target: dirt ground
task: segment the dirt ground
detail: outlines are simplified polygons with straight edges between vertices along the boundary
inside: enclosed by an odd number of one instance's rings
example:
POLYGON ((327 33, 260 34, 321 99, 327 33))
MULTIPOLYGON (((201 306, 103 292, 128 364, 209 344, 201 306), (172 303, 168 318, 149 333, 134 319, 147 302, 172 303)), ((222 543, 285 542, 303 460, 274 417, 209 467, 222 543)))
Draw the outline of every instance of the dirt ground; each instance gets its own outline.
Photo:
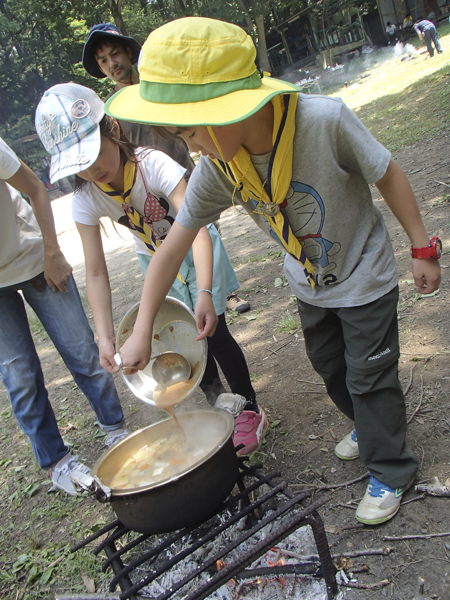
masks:
MULTIPOLYGON (((249 218, 229 209, 220 219, 221 233, 241 284, 240 295, 251 302, 251 311, 244 314, 228 313, 230 329, 244 350, 259 402, 267 412, 271 425, 264 444, 256 458, 262 461, 266 470, 280 469, 294 492, 316 486, 316 495, 331 494, 332 500, 320 510, 327 529, 332 554, 366 550, 369 555, 353 559, 353 566, 368 565, 368 572, 356 575, 357 583, 368 587, 388 581, 375 590, 341 588, 346 599, 355 600, 428 598, 445 599, 450 598, 450 537, 429 537, 450 532, 449 499, 422 495, 412 488, 404 496, 405 505, 393 520, 381 526, 371 528, 358 524, 354 517, 357 502, 363 495, 367 481, 345 484, 361 477, 366 471, 360 461, 341 462, 332 453, 336 442, 351 429, 352 424, 336 410, 307 359, 295 304, 282 273, 282 256, 279 247, 262 235, 249 218), (384 536, 402 537, 406 535, 422 536, 416 539, 387 541, 384 536), (371 555, 369 550, 389 547, 392 551, 381 556, 371 555), (423 596, 417 592, 420 579, 424 579, 423 596)), ((450 139, 446 136, 408 148, 394 156, 410 178, 429 233, 440 236, 444 244, 444 255, 441 261, 443 279, 439 293, 427 299, 417 297, 411 278, 408 239, 381 200, 376 200, 387 221, 394 247, 400 276, 400 298, 399 311, 401 344, 400 377, 405 389, 409 419, 408 442, 420 459, 420 469, 414 485, 439 478, 442 483, 450 476, 449 440, 450 436, 450 373, 448 368, 450 348, 449 283, 448 277, 450 238, 450 190, 436 181, 450 184, 449 156, 450 139)), ((2 513, 10 516, 2 525, 3 546, 10 549, 1 553, 2 570, 9 570, 22 550, 13 528, 27 529, 24 524, 41 510, 42 522, 24 536, 39 538, 39 544, 46 544, 46 526, 63 537, 70 529, 69 522, 79 519, 87 528, 102 519, 108 522, 113 516, 110 510, 90 500, 69 499, 70 510, 56 523, 48 509, 48 475, 35 467, 31 451, 9 411, 9 403, 4 387, 0 384, 0 457, 12 459, 11 465, 0 461, 0 473, 2 513), (41 490, 18 504, 13 496, 22 479, 23 483, 36 482, 41 490)), ((88 464, 92 464, 102 451, 101 440, 96 433, 93 414, 85 411, 86 404, 80 391, 75 389, 66 368, 42 331, 38 327, 35 336, 52 402, 65 437, 88 464)), ((133 247, 126 244, 109 252, 108 259, 116 323, 140 297, 142 279, 133 247)), ((162 415, 132 396, 118 376, 117 383, 129 429, 135 430, 159 419, 162 415)), ((19 577, 0 587, 0 597, 21 599, 19 577)), ((85 302, 84 266, 78 263, 73 271, 85 302)), ((57 581, 56 588, 71 592, 71 581, 57 581)), ((191 402, 201 405, 206 402, 198 391, 191 402)), ((36 593, 35 598, 53 597, 36 593)))

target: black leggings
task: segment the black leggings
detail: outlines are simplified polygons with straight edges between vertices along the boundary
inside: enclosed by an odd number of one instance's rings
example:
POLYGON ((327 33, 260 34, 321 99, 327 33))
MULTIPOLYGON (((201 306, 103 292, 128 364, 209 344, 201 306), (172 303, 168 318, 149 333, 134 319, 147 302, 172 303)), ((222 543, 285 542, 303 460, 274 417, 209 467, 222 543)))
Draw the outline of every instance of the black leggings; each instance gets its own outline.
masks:
POLYGON ((209 404, 214 405, 219 394, 226 392, 220 378, 216 362, 218 363, 232 392, 244 396, 248 402, 253 404, 255 402, 256 394, 251 384, 249 370, 243 353, 240 347, 229 331, 226 323, 225 314, 218 315, 219 321, 215 332, 213 336, 207 338, 208 348, 207 362, 205 372, 200 387, 205 394, 209 404))

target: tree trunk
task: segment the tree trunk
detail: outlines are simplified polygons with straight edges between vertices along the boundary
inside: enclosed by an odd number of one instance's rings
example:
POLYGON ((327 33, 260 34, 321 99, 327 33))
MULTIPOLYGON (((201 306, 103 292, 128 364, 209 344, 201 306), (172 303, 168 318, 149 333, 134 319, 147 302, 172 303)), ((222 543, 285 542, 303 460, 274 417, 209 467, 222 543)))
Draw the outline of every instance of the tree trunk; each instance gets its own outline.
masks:
POLYGON ((256 23, 258 35, 258 43, 257 50, 258 56, 259 66, 262 70, 270 72, 271 70, 270 62, 268 57, 266 40, 264 24, 264 16, 260 15, 256 17, 256 23))
POLYGON ((127 34, 121 11, 123 0, 118 0, 116 3, 116 0, 108 0, 109 7, 114 20, 115 25, 119 28, 123 35, 127 35, 127 34))
POLYGON ((245 19, 246 25, 247 25, 248 33, 251 35, 255 33, 255 29, 253 23, 246 7, 243 1, 244 0, 238 0, 238 3, 241 10, 245 19))

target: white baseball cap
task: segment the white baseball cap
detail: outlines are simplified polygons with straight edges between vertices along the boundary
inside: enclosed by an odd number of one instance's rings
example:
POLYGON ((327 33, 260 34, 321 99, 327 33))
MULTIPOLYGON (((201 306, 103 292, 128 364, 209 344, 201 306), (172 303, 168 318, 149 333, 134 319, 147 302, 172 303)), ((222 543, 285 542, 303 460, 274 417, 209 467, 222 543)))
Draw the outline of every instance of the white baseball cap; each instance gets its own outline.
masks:
POLYGON ((101 137, 99 124, 105 114, 103 102, 93 90, 75 83, 57 84, 45 92, 36 110, 35 125, 39 137, 45 148, 51 155, 50 182, 53 183, 60 179, 77 173, 86 169, 94 163, 100 153, 101 137))

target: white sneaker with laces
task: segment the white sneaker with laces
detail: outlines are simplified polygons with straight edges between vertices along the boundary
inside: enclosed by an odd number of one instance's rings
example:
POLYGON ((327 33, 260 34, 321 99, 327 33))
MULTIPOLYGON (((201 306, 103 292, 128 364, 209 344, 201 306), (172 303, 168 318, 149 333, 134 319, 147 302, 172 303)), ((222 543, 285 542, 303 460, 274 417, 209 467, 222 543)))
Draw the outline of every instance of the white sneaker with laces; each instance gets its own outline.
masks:
POLYGON ((344 460, 353 460, 359 457, 359 449, 357 439, 356 430, 354 430, 348 434, 336 445, 334 450, 335 454, 339 459, 344 460))
POLYGON ((104 444, 108 447, 111 447, 129 435, 130 433, 129 431, 123 428, 120 428, 115 430, 108 432, 107 436, 106 436, 104 444))
POLYGON ((51 468, 50 473, 53 486, 49 491, 61 490, 71 496, 77 496, 79 493, 74 485, 84 480, 90 473, 90 469, 85 465, 78 461, 78 456, 72 456, 69 452, 57 463, 51 468))
POLYGON ((409 489, 413 482, 413 479, 405 487, 391 488, 371 475, 366 491, 358 506, 356 513, 356 518, 359 522, 370 525, 374 525, 383 523, 394 517, 397 513, 399 509, 403 494, 409 489))

